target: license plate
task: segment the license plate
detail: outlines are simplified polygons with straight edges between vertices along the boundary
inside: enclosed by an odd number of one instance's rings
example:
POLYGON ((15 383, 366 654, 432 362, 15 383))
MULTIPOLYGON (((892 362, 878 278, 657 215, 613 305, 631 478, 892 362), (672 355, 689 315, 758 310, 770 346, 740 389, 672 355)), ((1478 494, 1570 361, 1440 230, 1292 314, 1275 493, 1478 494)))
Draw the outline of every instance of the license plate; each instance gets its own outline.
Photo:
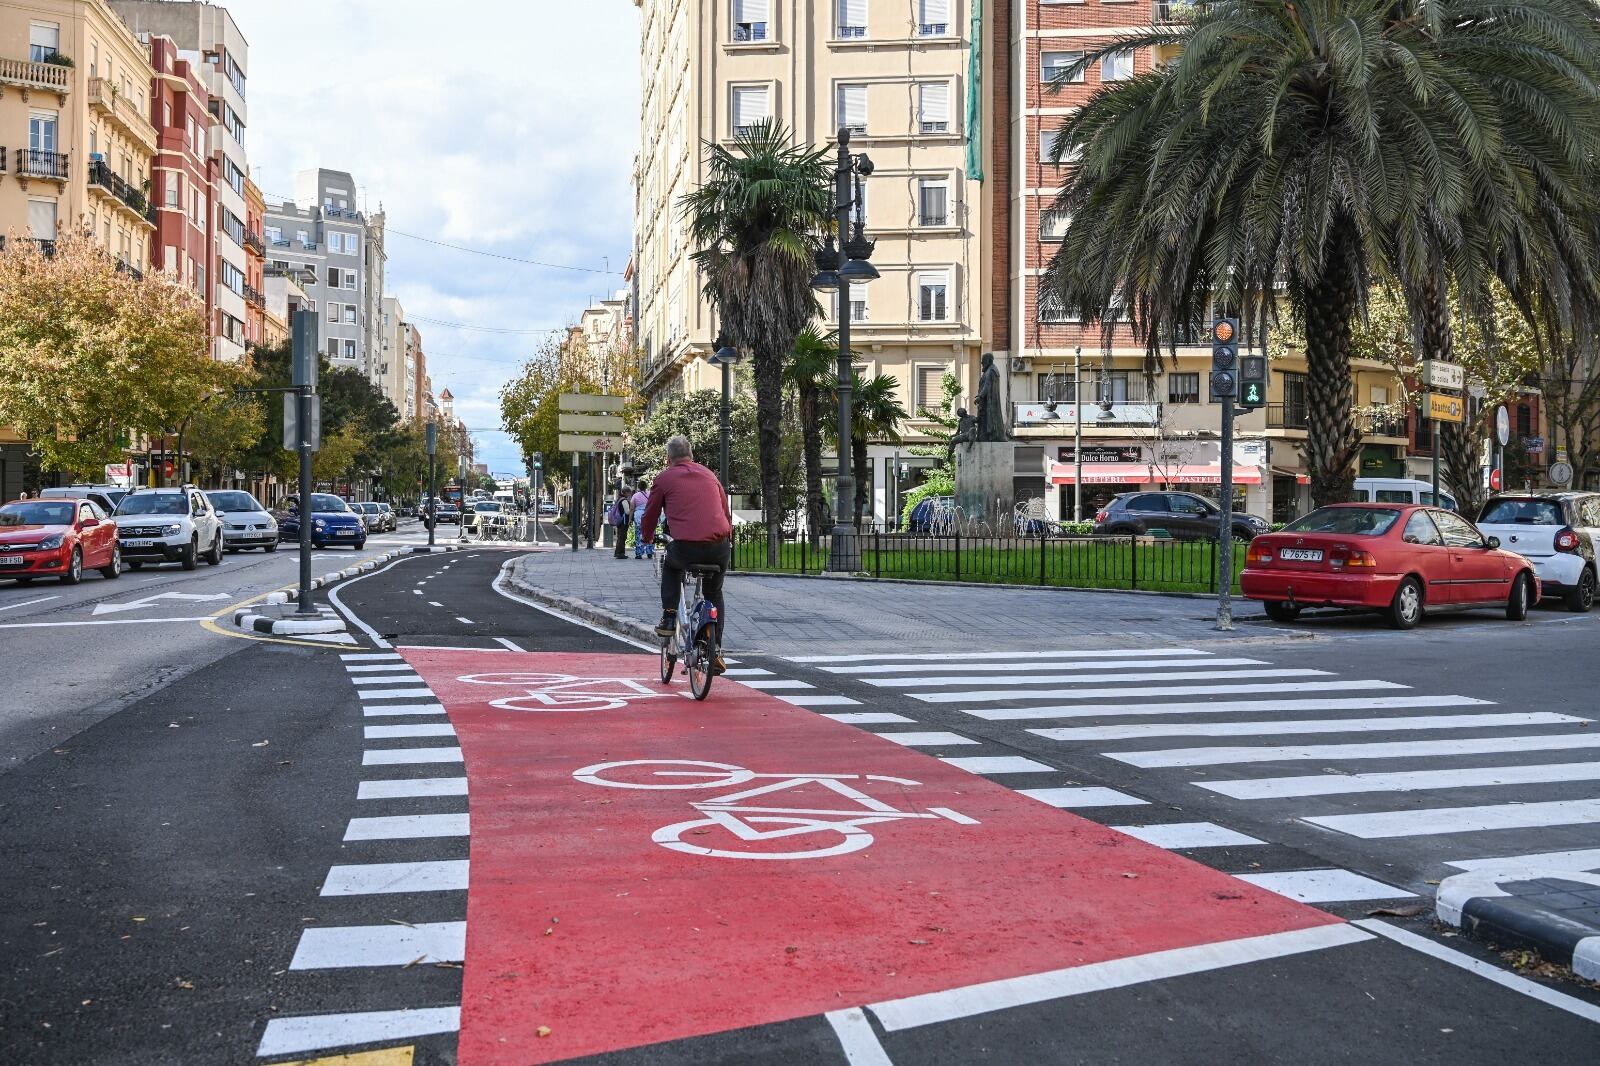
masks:
POLYGON ((20 566, 24 564, 25 560, 23 556, 0 556, 0 566, 20 566))
POLYGON ((1319 549, 1303 549, 1287 548, 1280 551, 1280 557, 1285 560, 1298 561, 1310 561, 1315 562, 1323 560, 1323 551, 1319 549))
POLYGON ((122 546, 126 548, 136 548, 149 547, 153 546, 154 541, 147 539, 125 539, 121 541, 122 546))
POLYGON ((355 530, 344 529, 336 531, 336 535, 341 536, 355 536, 355 530))

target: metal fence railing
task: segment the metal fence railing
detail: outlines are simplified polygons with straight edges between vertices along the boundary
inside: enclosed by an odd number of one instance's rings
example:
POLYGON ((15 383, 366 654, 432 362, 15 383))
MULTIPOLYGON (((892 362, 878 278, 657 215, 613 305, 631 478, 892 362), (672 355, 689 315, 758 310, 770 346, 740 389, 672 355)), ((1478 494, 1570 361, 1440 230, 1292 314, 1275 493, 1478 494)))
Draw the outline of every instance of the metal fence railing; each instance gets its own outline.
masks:
MULTIPOLYGON (((1116 536, 972 536, 863 532, 859 537, 861 571, 875 577, 1018 585, 1208 593, 1218 588, 1220 553, 1215 541, 1116 536)), ((733 571, 819 573, 827 567, 831 538, 782 537, 775 562, 769 554, 764 530, 754 530, 735 539, 732 567, 733 571)), ((1234 589, 1246 557, 1248 544, 1234 540, 1231 559, 1234 589)))

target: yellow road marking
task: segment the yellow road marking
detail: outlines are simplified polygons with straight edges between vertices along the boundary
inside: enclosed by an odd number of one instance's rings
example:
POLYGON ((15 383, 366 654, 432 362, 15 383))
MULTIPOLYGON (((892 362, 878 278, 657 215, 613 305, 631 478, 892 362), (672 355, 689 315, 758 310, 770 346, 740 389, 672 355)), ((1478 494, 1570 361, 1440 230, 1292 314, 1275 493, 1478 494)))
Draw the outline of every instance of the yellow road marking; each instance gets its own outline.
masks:
MULTIPOLYGON (((349 647, 342 645, 271 636, 222 627, 215 622, 242 607, 249 606, 263 600, 274 592, 285 592, 298 589, 298 582, 269 590, 247 599, 236 602, 217 611, 209 619, 198 623, 201 627, 211 632, 226 636, 262 642, 275 643, 323 649, 349 647)), ((379 563, 385 560, 382 555, 355 561, 357 566, 367 562, 379 563)), ((331 1062, 340 1060, 317 1060, 331 1062)))
POLYGON ((401 1047, 312 1059, 308 1059, 276 1064, 276 1066, 412 1066, 414 1046, 401 1047))

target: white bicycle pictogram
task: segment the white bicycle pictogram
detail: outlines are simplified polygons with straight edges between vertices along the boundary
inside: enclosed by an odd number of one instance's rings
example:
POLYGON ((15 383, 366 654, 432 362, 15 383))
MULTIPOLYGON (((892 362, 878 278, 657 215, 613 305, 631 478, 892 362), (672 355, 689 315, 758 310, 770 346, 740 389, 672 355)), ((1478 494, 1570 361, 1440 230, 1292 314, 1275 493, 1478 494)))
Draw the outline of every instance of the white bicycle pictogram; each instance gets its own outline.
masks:
POLYGON ((675 696, 676 693, 659 691, 651 688, 639 679, 620 677, 589 677, 553 672, 516 671, 466 675, 456 679, 465 683, 521 688, 523 695, 503 697, 490 702, 490 706, 506 710, 546 712, 582 712, 620 709, 635 701, 675 696))
POLYGON ((727 789, 758 782, 751 787, 689 803, 689 807, 705 816, 664 826, 652 834, 653 841, 669 849, 691 855, 756 860, 815 859, 847 854, 869 847, 875 838, 865 827, 894 821, 944 819, 963 825, 977 825, 976 820, 941 806, 921 811, 902 811, 848 782, 877 783, 905 788, 919 786, 918 781, 882 775, 758 773, 732 764, 691 760, 633 760, 594 764, 573 772, 576 780, 601 787, 652 790, 727 789), (749 801, 807 786, 818 786, 857 806, 851 809, 817 806, 795 807, 751 805, 749 801), (818 833, 831 843, 804 851, 760 851, 761 842, 803 837, 818 833), (704 835, 722 828, 740 842, 754 846, 744 849, 697 845, 684 839, 686 834, 704 835))

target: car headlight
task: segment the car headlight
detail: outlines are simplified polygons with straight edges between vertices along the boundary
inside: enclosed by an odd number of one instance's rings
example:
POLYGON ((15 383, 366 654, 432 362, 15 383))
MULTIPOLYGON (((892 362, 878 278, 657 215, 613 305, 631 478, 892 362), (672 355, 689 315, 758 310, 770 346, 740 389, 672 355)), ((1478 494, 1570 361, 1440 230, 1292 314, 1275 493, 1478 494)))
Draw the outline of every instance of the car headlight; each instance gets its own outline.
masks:
POLYGON ((314 527, 318 529, 323 529, 327 526, 323 519, 318 518, 313 520, 314 527))
POLYGON ((176 535, 182 532, 182 527, 180 523, 172 523, 163 527, 162 531, 163 535, 168 536, 176 535))
POLYGON ((64 541, 64 534, 58 534, 46 538, 38 543, 39 548, 43 550, 57 549, 61 547, 64 541))

